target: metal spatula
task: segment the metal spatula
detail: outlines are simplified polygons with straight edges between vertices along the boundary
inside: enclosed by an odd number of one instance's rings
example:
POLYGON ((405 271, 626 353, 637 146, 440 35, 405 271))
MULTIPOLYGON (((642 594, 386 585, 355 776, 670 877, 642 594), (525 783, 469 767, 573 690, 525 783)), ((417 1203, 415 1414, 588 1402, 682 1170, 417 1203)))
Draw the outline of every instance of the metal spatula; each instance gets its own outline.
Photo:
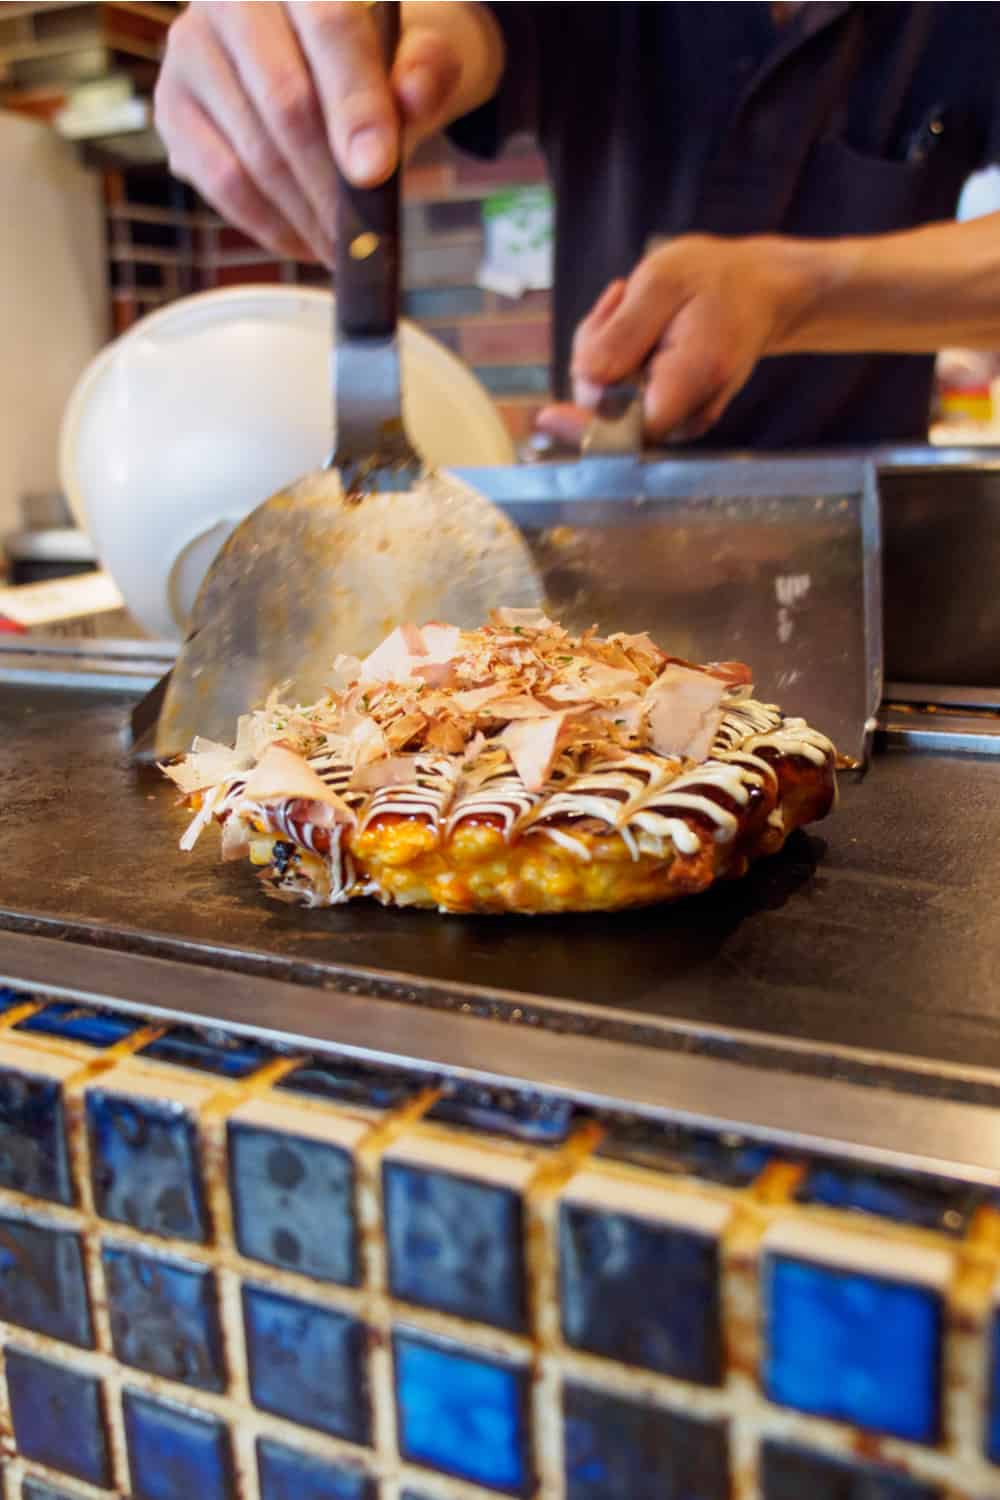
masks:
MULTIPOLYGON (((286 695, 303 702, 322 695, 333 658, 340 652, 364 655, 400 623, 439 620, 471 628, 499 605, 541 605, 544 591, 527 545, 514 525, 485 497, 448 474, 425 474, 402 423, 398 330, 400 257, 400 186, 398 172, 380 188, 362 191, 339 179, 334 370, 336 441, 329 467, 301 479, 260 505, 233 531, 206 575, 192 613, 189 632, 166 687, 153 741, 160 759, 188 749, 195 735, 230 740, 238 716, 263 700, 276 684, 291 682, 286 695)), ((372 5, 388 61, 394 56, 399 28, 399 4, 372 5)))

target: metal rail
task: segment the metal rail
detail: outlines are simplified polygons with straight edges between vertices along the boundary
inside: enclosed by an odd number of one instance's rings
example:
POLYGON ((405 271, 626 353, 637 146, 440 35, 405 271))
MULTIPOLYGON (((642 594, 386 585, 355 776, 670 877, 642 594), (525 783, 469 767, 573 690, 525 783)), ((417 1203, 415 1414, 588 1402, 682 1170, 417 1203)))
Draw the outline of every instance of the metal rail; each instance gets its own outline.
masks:
POLYGON ((84 967, 77 944, 4 931, 0 935, 0 981, 152 1018, 209 1024, 318 1054, 338 1054, 512 1088, 568 1096, 587 1106, 697 1127, 746 1133, 789 1150, 836 1154, 891 1168, 1000 1187, 1000 1111, 984 1106, 882 1091, 836 1080, 784 1074, 712 1058, 660 1052, 627 1044, 533 1031, 529 1046, 520 1028, 497 1021, 439 1013, 334 988, 318 989, 159 958, 89 949, 84 967), (328 1040, 333 1016, 337 1042, 328 1040))

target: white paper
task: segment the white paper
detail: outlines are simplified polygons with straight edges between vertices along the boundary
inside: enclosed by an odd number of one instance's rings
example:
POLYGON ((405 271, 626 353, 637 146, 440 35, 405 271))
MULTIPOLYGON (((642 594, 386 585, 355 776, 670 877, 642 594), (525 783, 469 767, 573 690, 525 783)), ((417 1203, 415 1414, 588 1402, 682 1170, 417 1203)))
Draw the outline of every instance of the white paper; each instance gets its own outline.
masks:
POLYGON ((0 614, 15 623, 28 628, 67 619, 118 610, 123 607, 123 599, 110 575, 102 570, 69 577, 18 586, 0 587, 0 614))

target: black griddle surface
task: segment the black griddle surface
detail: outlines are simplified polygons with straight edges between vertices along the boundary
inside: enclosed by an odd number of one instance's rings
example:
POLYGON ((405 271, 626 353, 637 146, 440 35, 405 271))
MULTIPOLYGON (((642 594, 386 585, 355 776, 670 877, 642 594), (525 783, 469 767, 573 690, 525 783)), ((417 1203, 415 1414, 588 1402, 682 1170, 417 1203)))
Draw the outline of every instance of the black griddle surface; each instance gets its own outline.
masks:
POLYGON ((0 684, 0 925, 121 948, 229 963, 208 948, 237 949, 279 973, 323 966, 337 981, 396 975, 395 997, 421 1002, 442 982, 608 1007, 633 1022, 645 1016, 940 1060, 1000 1068, 1000 760, 893 752, 878 757, 864 783, 845 783, 839 812, 739 881, 678 905, 595 918, 460 918, 385 909, 364 902, 326 911, 307 911, 266 900, 248 864, 221 865, 214 830, 187 856, 176 847, 187 817, 160 774, 130 767, 126 731, 133 694, 0 684))

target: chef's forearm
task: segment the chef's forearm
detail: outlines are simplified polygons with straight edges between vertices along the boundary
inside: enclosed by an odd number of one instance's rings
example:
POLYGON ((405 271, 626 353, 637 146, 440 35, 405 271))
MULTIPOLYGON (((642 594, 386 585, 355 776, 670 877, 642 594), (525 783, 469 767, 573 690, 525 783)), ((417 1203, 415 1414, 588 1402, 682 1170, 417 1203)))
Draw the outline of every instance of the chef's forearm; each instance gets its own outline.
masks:
POLYGON ((890 235, 821 241, 775 239, 768 244, 787 280, 789 317, 770 353, 871 352, 922 353, 948 346, 1000 350, 1000 213, 963 223, 944 223, 890 235))

